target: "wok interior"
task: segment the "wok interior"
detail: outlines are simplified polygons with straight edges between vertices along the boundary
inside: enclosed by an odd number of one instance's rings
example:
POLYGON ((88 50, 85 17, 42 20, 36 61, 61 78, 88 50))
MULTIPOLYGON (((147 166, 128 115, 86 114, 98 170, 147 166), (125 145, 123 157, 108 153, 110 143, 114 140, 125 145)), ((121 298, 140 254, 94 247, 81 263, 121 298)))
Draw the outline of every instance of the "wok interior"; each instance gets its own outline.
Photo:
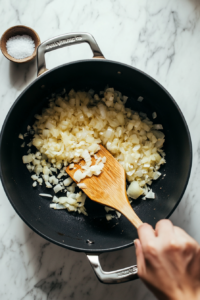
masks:
POLYGON ((9 113, 2 131, 2 138, 0 148, 0 158, 2 181, 9 199, 16 210, 26 223, 38 233, 55 243, 78 251, 93 252, 98 252, 115 250, 129 246, 137 236, 136 229, 123 217, 106 221, 104 207, 88 199, 86 205, 88 217, 63 210, 53 210, 49 208, 50 200, 39 196, 39 192, 49 193, 49 189, 39 186, 35 188, 31 187, 33 182, 27 169, 22 162, 22 156, 27 153, 27 148, 21 148, 22 141, 18 137, 19 133, 25 133, 28 125, 33 125, 35 112, 41 113, 42 108, 46 106, 48 101, 46 97, 51 95, 51 93, 65 87, 67 92, 72 88, 76 90, 93 88, 97 92, 104 89, 108 85, 120 91, 125 95, 129 96, 126 106, 136 111, 145 112, 152 120, 152 112, 156 112, 158 116, 154 122, 163 124, 166 140, 164 147, 167 163, 161 167, 161 173, 166 175, 153 182, 152 187, 156 195, 156 200, 133 200, 132 206, 143 222, 146 222, 154 226, 157 221, 170 215, 180 200, 186 186, 190 171, 191 163, 191 148, 188 130, 180 111, 166 91, 159 85, 141 72, 122 64, 110 61, 98 60, 89 60, 69 64, 59 67, 40 77, 34 82, 19 96, 9 113), (136 101, 139 95, 145 97, 142 102, 136 101), (91 245, 86 243, 87 238, 95 243, 91 245))

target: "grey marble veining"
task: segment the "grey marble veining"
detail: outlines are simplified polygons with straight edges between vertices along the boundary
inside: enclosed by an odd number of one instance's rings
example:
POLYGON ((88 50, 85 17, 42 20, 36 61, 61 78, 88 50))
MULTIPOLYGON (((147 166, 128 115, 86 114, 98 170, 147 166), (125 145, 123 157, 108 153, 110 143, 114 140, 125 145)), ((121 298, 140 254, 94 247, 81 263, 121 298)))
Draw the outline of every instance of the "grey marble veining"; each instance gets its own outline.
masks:
MULTIPOLYGON (((35 29, 43 41, 54 36, 68 32, 89 32, 93 34, 106 58, 123 62, 141 69, 159 81, 173 96, 182 110, 190 129, 193 146, 193 167, 189 184, 181 203, 170 218, 176 225, 180 226, 200 242, 199 223, 200 203, 199 199, 200 187, 199 183, 200 175, 200 143, 199 128, 200 106, 200 70, 200 4, 198 0, 154 0, 150 1, 144 0, 139 1, 133 0, 90 0, 42 0, 28 1, 0 0, 0 35, 8 28, 17 24, 27 25, 35 29)), ((0 268, 1 272, 0 289, 0 300, 15 299, 15 300, 76 299, 89 300, 116 299, 154 300, 154 296, 149 292, 140 280, 119 285, 102 285, 96 278, 84 254, 70 251, 56 246, 41 238, 25 225, 12 208, 0 183, 0 268)), ((23 65, 15 65, 11 63, 0 53, 0 127, 9 109, 16 98, 21 92, 36 76, 36 61, 23 65)), ((88 45, 79 45, 51 52, 46 55, 47 67, 51 68, 63 63, 79 59, 90 58, 92 54, 88 45)), ((134 263, 135 259, 134 249, 130 248, 122 251, 104 254, 100 257, 105 270, 111 270, 128 266, 134 263)))

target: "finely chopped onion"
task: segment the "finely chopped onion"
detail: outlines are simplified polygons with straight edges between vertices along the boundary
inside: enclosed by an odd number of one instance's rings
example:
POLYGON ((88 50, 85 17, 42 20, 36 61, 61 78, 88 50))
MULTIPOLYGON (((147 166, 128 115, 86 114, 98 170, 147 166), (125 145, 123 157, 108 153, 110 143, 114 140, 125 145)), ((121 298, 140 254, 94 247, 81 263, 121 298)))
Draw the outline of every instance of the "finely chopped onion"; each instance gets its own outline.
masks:
MULTIPOLYGON (((72 182, 72 178, 60 179, 66 174, 63 166, 70 164, 70 169, 74 169, 74 163, 78 163, 81 159, 85 159, 85 166, 75 172, 74 177, 78 183, 87 176, 98 175, 102 172, 106 159, 98 157, 99 144, 102 143, 120 163, 125 170, 127 179, 130 184, 127 191, 129 197, 136 199, 141 195, 147 195, 153 198, 154 196, 152 191, 150 191, 149 185, 161 175, 158 171, 161 165, 165 163, 165 154, 162 149, 165 139, 165 134, 159 130, 163 128, 161 124, 154 125, 152 121, 143 113, 139 113, 125 107, 125 103, 128 98, 112 88, 108 88, 103 92, 95 95, 93 89, 88 92, 76 92, 72 90, 67 94, 65 91, 61 94, 54 95, 49 101, 49 107, 43 110, 41 115, 35 115, 36 120, 33 126, 33 130, 29 125, 27 131, 35 134, 29 144, 35 146, 39 151, 35 154, 30 153, 22 158, 30 172, 34 171, 36 173, 32 179, 37 181, 41 186, 43 177, 47 188, 54 186, 54 192, 57 193, 66 189, 73 194, 77 185, 75 183, 69 186, 72 182), (91 156, 95 156, 96 164, 91 167, 91 156), (61 170, 57 177, 53 176, 51 172, 56 172, 61 170), (43 174, 42 178, 38 177, 41 172, 43 174)), ((77 200, 69 202, 71 193, 67 196, 60 200, 52 200, 57 203, 50 206, 55 209, 67 208, 70 211, 77 211, 86 214, 84 205, 85 199, 80 204, 77 200)), ((81 182, 78 187, 86 188, 81 182)), ((138 101, 142 101, 143 97, 139 96, 138 101)), ((18 138, 24 138, 21 133, 18 138)))

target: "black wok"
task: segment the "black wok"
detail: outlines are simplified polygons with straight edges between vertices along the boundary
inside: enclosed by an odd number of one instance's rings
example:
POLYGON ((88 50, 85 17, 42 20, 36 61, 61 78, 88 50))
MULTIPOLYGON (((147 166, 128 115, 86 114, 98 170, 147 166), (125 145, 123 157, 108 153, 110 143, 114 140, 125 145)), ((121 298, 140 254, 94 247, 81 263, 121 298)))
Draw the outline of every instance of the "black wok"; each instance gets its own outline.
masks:
POLYGON ((0 174, 5 191, 13 207, 26 224, 41 236, 54 243, 72 250, 86 252, 90 261, 99 279, 105 283, 116 283, 131 280, 137 277, 137 267, 135 266, 112 272, 103 272, 99 263, 98 254, 104 252, 122 249, 133 245, 133 241, 137 236, 136 229, 123 217, 118 220, 106 221, 103 207, 94 202, 88 200, 86 206, 89 216, 79 215, 62 211, 56 211, 49 208, 49 201, 40 197, 39 192, 50 192, 43 187, 32 188, 32 180, 28 171, 22 163, 22 157, 26 152, 20 146, 22 142, 18 137, 19 133, 25 133, 28 125, 33 125, 35 112, 40 113, 42 109, 48 103, 46 97, 50 96, 52 92, 65 88, 68 92, 71 88, 86 90, 92 88, 96 91, 102 90, 108 84, 129 97, 126 106, 134 110, 144 112, 151 118, 153 111, 157 113, 156 123, 162 123, 166 139, 164 146, 167 162, 161 169, 163 176, 153 183, 152 187, 157 199, 144 201, 140 199, 133 201, 132 206, 143 222, 146 222, 154 226, 158 220, 169 217, 180 201, 186 188, 190 173, 192 160, 192 148, 189 130, 179 107, 169 93, 157 82, 146 74, 132 67, 121 63, 103 59, 104 57, 94 39, 91 35, 84 33, 75 33, 62 35, 42 43, 38 49, 38 72, 40 76, 29 85, 21 94, 14 103, 5 119, 1 133, 0 146, 0 174), (94 59, 72 62, 47 71, 44 56, 45 52, 73 44, 87 42, 93 51, 94 59), (142 102, 136 101, 139 95, 145 97, 142 102), (86 242, 91 239, 92 245, 86 242))

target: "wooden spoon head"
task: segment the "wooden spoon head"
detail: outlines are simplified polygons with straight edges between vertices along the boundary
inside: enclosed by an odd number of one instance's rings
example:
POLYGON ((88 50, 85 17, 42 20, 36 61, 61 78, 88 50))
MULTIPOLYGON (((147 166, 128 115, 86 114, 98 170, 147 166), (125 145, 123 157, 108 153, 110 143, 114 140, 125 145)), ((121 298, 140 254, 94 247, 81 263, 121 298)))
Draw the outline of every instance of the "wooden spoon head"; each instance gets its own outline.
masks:
MULTIPOLYGON (((122 200, 126 194, 126 179, 125 172, 123 168, 117 160, 100 144, 100 149, 97 154, 100 157, 106 157, 106 162, 103 169, 101 174, 98 176, 87 177, 80 181, 88 187, 85 189, 83 189, 85 194, 91 199, 95 201, 104 205, 109 206, 118 210, 122 204, 122 200)), ((74 174, 78 169, 82 170, 80 164, 84 165, 85 162, 83 160, 79 163, 74 165, 76 169, 69 169, 69 165, 66 169, 66 171, 75 182, 78 183, 74 179, 74 174)), ((92 165, 94 165, 96 160, 92 156, 92 165)), ((125 200, 128 201, 126 196, 125 200)))
MULTIPOLYGON (((100 157, 106 157, 106 162, 102 171, 102 173, 98 176, 87 177, 81 180, 81 183, 84 183, 88 188, 83 189, 84 193, 91 199, 103 205, 108 206, 117 210, 126 216, 133 225, 137 228, 142 224, 142 222, 133 210, 129 202, 126 192, 126 177, 124 168, 121 165, 101 144, 100 149, 97 154, 100 157)), ((84 159, 80 163, 74 165, 76 169, 69 169, 69 165, 65 170, 76 183, 78 182, 74 179, 74 173, 81 168, 80 164, 85 164, 84 159)), ((92 156, 92 165, 94 165, 96 160, 92 156)))

